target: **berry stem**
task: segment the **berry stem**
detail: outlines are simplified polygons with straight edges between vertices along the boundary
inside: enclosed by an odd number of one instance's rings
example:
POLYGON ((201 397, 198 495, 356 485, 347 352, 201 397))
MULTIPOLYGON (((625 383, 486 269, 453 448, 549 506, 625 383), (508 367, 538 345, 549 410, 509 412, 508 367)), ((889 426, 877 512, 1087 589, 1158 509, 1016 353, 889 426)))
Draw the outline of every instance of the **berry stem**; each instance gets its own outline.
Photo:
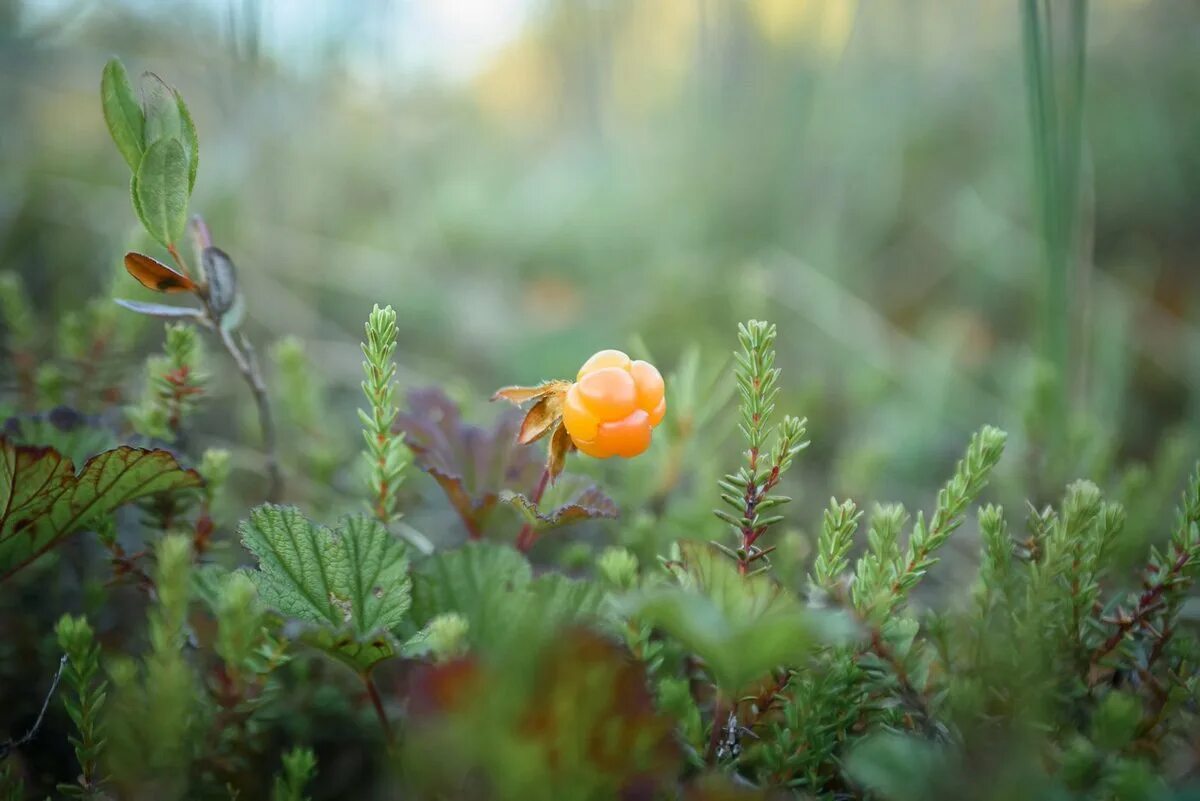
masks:
POLYGON ((394 736, 383 703, 382 698, 372 676, 366 673, 363 677, 365 688, 370 699, 377 717, 385 734, 388 744, 391 745, 394 741, 394 736))
MULTIPOLYGON (((532 547, 537 538, 537 533, 532 523, 526 523, 520 531, 516 540, 516 546, 519 551, 526 552, 532 547)), ((550 474, 550 465, 546 465, 531 497, 532 504, 536 507, 541 501, 549 482, 550 474)))

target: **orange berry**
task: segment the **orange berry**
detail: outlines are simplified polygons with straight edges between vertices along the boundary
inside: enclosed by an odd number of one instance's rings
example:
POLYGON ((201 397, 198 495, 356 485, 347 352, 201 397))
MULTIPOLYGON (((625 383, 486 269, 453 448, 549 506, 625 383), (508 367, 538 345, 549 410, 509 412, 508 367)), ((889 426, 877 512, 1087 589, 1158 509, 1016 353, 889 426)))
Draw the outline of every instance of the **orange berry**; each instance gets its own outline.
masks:
POLYGON ((658 370, 645 361, 631 361, 627 355, 618 350, 603 350, 592 356, 580 369, 577 380, 566 393, 563 406, 563 422, 573 442, 580 451, 596 458, 618 456, 629 458, 644 452, 650 444, 652 430, 663 418, 666 408, 663 379, 658 370))
POLYGON ((590 411, 584 404, 578 384, 573 384, 568 391, 564 400, 563 411, 563 422, 577 445, 582 441, 589 442, 595 439, 600 423, 599 418, 590 411))
POLYGON ((594 415, 602 421, 617 420, 633 412, 637 407, 637 387, 629 372, 618 367, 604 367, 586 374, 576 383, 583 405, 594 415))
POLYGON ((661 421, 665 415, 666 407, 665 396, 658 403, 649 413, 649 422, 652 427, 657 426, 661 421))
POLYGON ((588 359, 580 369, 577 375, 577 381, 585 375, 596 370, 607 367, 617 367, 629 372, 631 361, 629 356, 622 351, 611 349, 607 349, 598 352, 588 359))
POLYGON ((658 370, 652 365, 647 362, 639 360, 631 363, 630 373, 637 388, 637 407, 649 412, 653 411, 664 399, 664 381, 658 370))
POLYGON ((647 449, 651 440, 651 428, 648 415, 645 411, 638 409, 624 418, 613 422, 605 422, 600 425, 596 440, 597 446, 615 455, 630 458, 638 455, 647 449))

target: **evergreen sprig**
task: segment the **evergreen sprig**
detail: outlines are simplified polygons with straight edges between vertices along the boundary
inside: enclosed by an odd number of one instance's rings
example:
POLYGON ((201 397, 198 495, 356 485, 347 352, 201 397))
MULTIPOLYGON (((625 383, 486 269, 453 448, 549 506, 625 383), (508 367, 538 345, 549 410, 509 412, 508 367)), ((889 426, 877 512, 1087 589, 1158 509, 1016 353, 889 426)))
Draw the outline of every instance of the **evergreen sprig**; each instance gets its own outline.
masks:
POLYGON ((717 545, 737 562, 739 572, 744 575, 769 570, 769 562, 752 571, 751 566, 755 561, 764 560, 774 547, 764 549, 755 544, 769 527, 783 520, 782 514, 764 514, 790 501, 789 497, 770 494, 792 463, 795 456, 809 444, 804 440, 806 420, 785 416, 775 431, 775 443, 769 454, 763 449, 772 429, 769 422, 775 408, 780 370, 774 366, 776 325, 752 319, 739 325, 738 338, 743 350, 735 353, 735 378, 739 396, 740 429, 747 441, 746 462, 736 473, 727 474, 719 483, 722 501, 734 511, 715 510, 716 515, 731 526, 737 537, 736 548, 717 545))
POLYGON ((852 600, 856 608, 862 611, 869 610, 875 600, 889 591, 891 583, 901 569, 900 535, 908 523, 909 515, 901 504, 877 505, 873 510, 868 525, 868 550, 857 560, 851 592, 852 600))
POLYGON ((376 518, 386 524, 398 518, 397 491, 407 464, 407 454, 401 436, 392 430, 398 410, 394 398, 394 380, 396 367, 393 356, 396 346, 396 314, 390 305, 382 309, 375 305, 365 325, 366 341, 361 345, 365 358, 363 365, 365 376, 362 387, 371 411, 358 410, 364 428, 365 458, 369 471, 368 484, 372 511, 376 518))
POLYGON ((304 794, 304 789, 316 773, 316 758, 312 749, 296 747, 282 756, 283 770, 275 779, 272 792, 272 801, 307 801, 309 797, 304 794))
POLYGON ((1180 609, 1200 567, 1200 464, 1198 464, 1189 481, 1180 503, 1178 521, 1167 549, 1153 547, 1145 570, 1144 589, 1124 605, 1120 605, 1102 621, 1111 627, 1111 633, 1092 653, 1091 661, 1095 665, 1120 647, 1130 636, 1139 635, 1139 639, 1149 642, 1149 651, 1144 658, 1152 664, 1162 655, 1174 634, 1180 609))
POLYGON ((186 323, 166 324, 163 354, 150 357, 147 361, 146 385, 141 403, 129 411, 129 419, 135 430, 143 436, 172 441, 179 439, 184 424, 203 393, 208 376, 204 370, 202 345, 195 329, 186 323))
POLYGON ((127 791, 153 782, 159 797, 178 798, 186 796, 189 763, 195 742, 191 739, 198 713, 195 675, 184 656, 185 630, 191 581, 191 542, 181 535, 167 535, 155 549, 157 563, 153 578, 157 601, 148 612, 149 649, 141 670, 131 660, 116 660, 109 670, 114 689, 108 723, 108 759, 114 781, 127 791))
POLYGON ((833 592, 838 581, 849 565, 848 555, 862 514, 852 500, 847 500, 840 503, 831 497, 829 506, 823 514, 822 528, 818 541, 818 553, 813 565, 812 583, 828 592, 833 592))
POLYGON ((59 646, 68 657, 63 676, 68 692, 63 692, 63 703, 77 731, 77 735, 70 738, 81 770, 74 784, 58 784, 58 791, 73 798, 94 799, 103 797, 100 789, 103 779, 99 765, 105 743, 100 718, 106 696, 107 682, 98 679, 100 674, 99 647, 95 642, 93 632, 86 618, 64 615, 57 624, 56 633, 59 646))
POLYGON ((902 603, 938 558, 935 554, 961 524, 966 507, 979 495, 1003 452, 1007 435, 998 428, 986 426, 971 437, 965 457, 958 462, 953 477, 938 493, 935 510, 927 524, 923 513, 918 513, 902 566, 893 580, 881 606, 872 609, 876 612, 889 613, 902 603))

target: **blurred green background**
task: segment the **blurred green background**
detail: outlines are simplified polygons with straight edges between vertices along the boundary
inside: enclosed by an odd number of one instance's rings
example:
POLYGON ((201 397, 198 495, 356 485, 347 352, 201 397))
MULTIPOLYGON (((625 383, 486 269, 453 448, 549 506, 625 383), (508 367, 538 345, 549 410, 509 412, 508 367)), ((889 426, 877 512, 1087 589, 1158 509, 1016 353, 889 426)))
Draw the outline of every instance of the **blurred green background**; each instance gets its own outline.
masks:
MULTIPOLYGON (((375 301, 398 308, 402 386, 443 383, 480 419, 496 386, 569 375, 600 347, 644 348, 667 373, 694 347, 706 376, 728 363, 736 321, 753 316, 778 322, 784 410, 808 416, 814 445, 796 472, 796 491, 818 506, 826 496, 927 502, 974 429, 989 421, 1010 430, 1014 494, 1047 501, 1076 473, 1115 483, 1114 463, 1155 459, 1165 436, 1188 443, 1196 432, 1200 346, 1200 7, 1194 3, 1099 0, 1089 5, 1080 248, 1065 318, 1072 332, 1067 427, 1081 436, 1044 482, 1019 473, 1040 456, 1036 430, 1045 389, 1038 345, 1046 266, 1041 258, 1020 9, 1015 2, 792 0, 373 0, 319 3, 282 0, 6 0, 0 11, 0 266, 25 278, 52 354, 57 324, 98 295, 140 296, 118 265, 127 247, 149 247, 128 204, 126 168, 105 132, 97 98, 101 66, 114 53, 136 74, 154 70, 182 91, 198 124, 202 155, 192 210, 205 214, 217 243, 237 260, 250 308, 248 331, 264 352, 283 335, 297 335, 329 393, 328 433, 355 449, 362 322, 375 301)), ((213 348, 218 397, 207 406, 201 444, 237 441, 229 409, 253 436, 253 413, 237 376, 213 348)), ((149 321, 116 365, 129 395, 136 395, 143 356, 159 348, 161 327, 149 321)), ((728 464, 738 448, 731 420, 715 433, 714 464, 728 464)))

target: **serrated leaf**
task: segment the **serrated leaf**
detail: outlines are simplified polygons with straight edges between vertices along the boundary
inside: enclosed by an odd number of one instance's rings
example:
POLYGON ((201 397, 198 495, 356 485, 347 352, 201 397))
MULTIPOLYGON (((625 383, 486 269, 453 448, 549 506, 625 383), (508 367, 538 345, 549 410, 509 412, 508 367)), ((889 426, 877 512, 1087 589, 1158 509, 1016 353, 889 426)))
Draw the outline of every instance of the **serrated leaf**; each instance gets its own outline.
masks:
POLYGON ((472 641, 501 639, 511 622, 515 608, 512 602, 513 594, 524 590, 532 579, 532 570, 525 557, 511 547, 483 542, 471 542, 457 549, 440 553, 422 563, 413 573, 413 617, 417 627, 423 627, 435 616, 449 612, 457 612, 467 619, 472 641))
POLYGON ((498 502, 501 488, 514 486, 533 486, 539 477, 542 466, 535 449, 518 447, 516 437, 520 422, 518 414, 511 412, 500 415, 492 427, 484 428, 465 423, 457 406, 438 388, 413 390, 408 396, 408 409, 397 416, 395 428, 404 433, 406 443, 414 455, 414 464, 435 479, 473 537, 481 537, 498 502))
POLYGON ((239 526, 242 543, 258 558, 258 569, 250 572, 264 604, 286 616, 349 631, 361 639, 398 626, 410 606, 411 590, 405 544, 390 535, 380 522, 360 516, 345 518, 336 531, 310 522, 294 507, 265 505, 252 510, 250 517, 239 526))
POLYGON ((302 625, 300 631, 294 638, 305 644, 322 652, 360 674, 365 675, 381 662, 396 656, 397 648, 391 637, 384 632, 377 632, 372 637, 360 638, 348 629, 337 629, 322 625, 302 625))
POLYGON ((625 600, 625 612, 665 630, 706 661, 716 683, 727 693, 734 694, 776 666, 798 664, 816 643, 848 637, 852 630, 849 621, 833 614, 804 609, 793 595, 766 576, 742 576, 725 556, 704 544, 689 542, 681 544, 686 571, 684 586, 647 591, 625 600))
POLYGON ((193 470, 184 470, 169 452, 124 446, 103 452, 89 459, 77 475, 72 461, 53 448, 16 445, 6 437, 0 437, 0 510, 0 582, 52 548, 64 538, 127 503, 149 495, 202 486, 204 480, 193 470))
POLYGON ((437 615, 454 612, 465 618, 468 624, 468 640, 475 645, 486 648, 502 647, 515 641, 529 642, 540 633, 552 632, 565 625, 598 618, 604 614, 607 595, 597 584, 550 573, 533 580, 530 565, 524 556, 509 546, 483 542, 471 542, 458 549, 441 553, 421 564, 414 574, 413 619, 421 628, 437 615))
POLYGON ((570 481, 561 482, 546 492, 540 504, 534 504, 532 500, 523 494, 507 491, 500 492, 500 500, 517 508, 529 523, 540 531, 588 519, 617 517, 619 512, 615 502, 595 485, 580 477, 572 476, 570 481))
POLYGON ((145 120, 124 66, 115 56, 108 61, 103 70, 101 84, 101 96, 103 116, 114 143, 132 171, 137 172, 144 151, 143 142, 145 120))
POLYGON ((598 583, 572 578, 556 573, 545 573, 527 586, 530 600, 526 605, 527 613, 537 616, 543 623, 555 627, 603 617, 606 610, 607 593, 598 583))
POLYGON ((147 148, 138 169, 134 189, 136 199, 135 208, 148 232, 164 246, 170 246, 182 236, 187 220, 188 190, 188 160, 183 146, 178 139, 159 139, 147 148))

